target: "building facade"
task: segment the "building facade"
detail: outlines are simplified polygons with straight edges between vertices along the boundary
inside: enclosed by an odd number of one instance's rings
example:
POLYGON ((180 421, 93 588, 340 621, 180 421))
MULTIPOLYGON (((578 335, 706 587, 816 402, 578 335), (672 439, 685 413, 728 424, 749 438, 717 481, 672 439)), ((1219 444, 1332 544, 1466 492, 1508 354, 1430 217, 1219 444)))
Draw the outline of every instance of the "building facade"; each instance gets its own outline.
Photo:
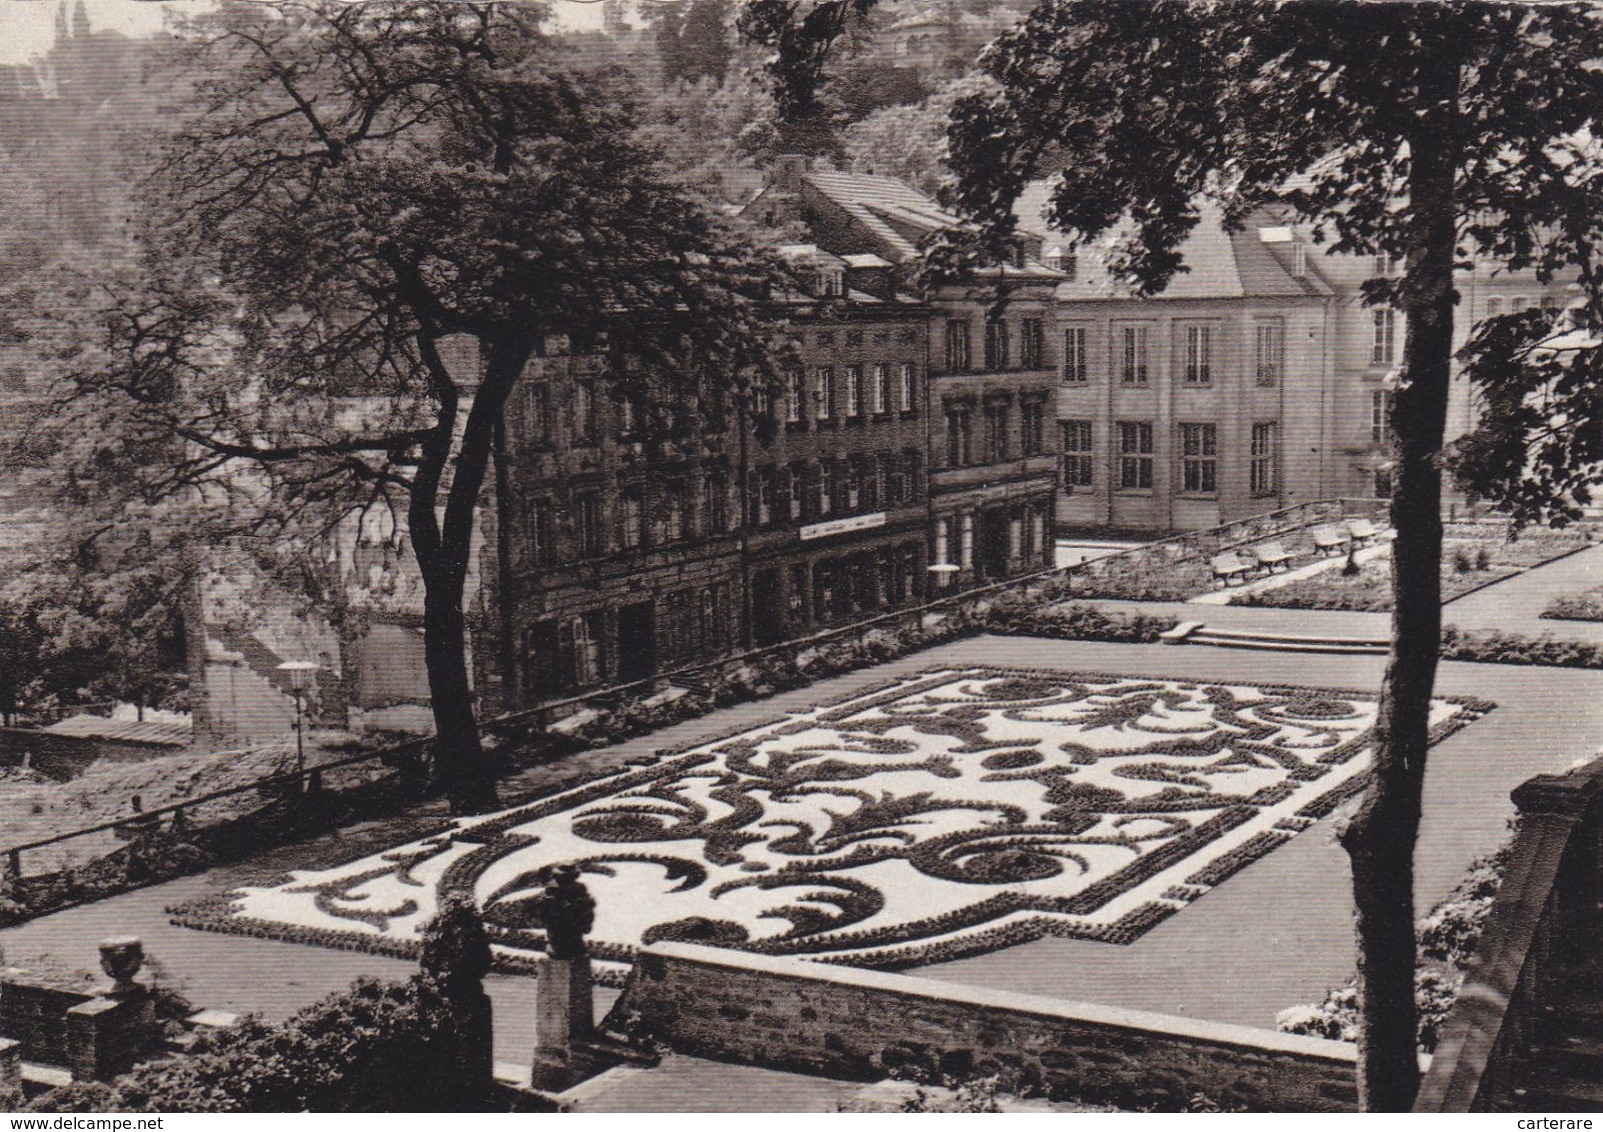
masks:
POLYGON ((799 225, 813 242, 779 248, 796 269, 797 290, 776 298, 776 332, 790 337, 792 362, 774 385, 739 398, 713 380, 682 401, 674 428, 643 427, 649 406, 630 401, 639 375, 613 375, 600 357, 565 355, 557 342, 529 366, 509 401, 486 519, 475 665, 484 711, 516 710, 584 689, 634 681, 922 602, 934 594, 1043 568, 1051 560, 1056 461, 1051 402, 1055 374, 1052 290, 1061 277, 1022 252, 1018 263, 966 284, 925 292, 913 282, 923 240, 955 221, 927 198, 890 179, 848 174, 787 158, 750 207, 768 226, 799 225), (992 310, 1001 283, 1011 296, 1005 309, 992 310))
MULTIPOLYGON (((1206 208, 1203 221, 1179 250, 1186 269, 1156 296, 1137 297, 1108 273, 1105 245, 1070 251, 1046 232, 1046 258, 1071 277, 1058 288, 1059 349, 1055 423, 1062 452, 1057 518, 1066 531, 1151 533, 1206 528, 1301 502, 1340 497, 1389 496, 1391 466, 1386 423, 1402 357, 1405 327, 1400 312, 1363 301, 1365 281, 1399 276, 1402 265, 1388 258, 1331 254, 1282 218, 1262 212, 1233 234, 1206 208)), ((1480 265, 1462 275, 1457 340, 1462 346, 1480 319, 1524 306, 1563 306, 1564 284, 1538 285, 1530 273, 1493 272, 1480 265)), ((1473 427, 1474 401, 1462 375, 1455 375, 1450 397, 1448 441, 1473 427)), ((1045 190, 1036 186, 1019 204, 1025 221, 1039 214, 1045 190)))

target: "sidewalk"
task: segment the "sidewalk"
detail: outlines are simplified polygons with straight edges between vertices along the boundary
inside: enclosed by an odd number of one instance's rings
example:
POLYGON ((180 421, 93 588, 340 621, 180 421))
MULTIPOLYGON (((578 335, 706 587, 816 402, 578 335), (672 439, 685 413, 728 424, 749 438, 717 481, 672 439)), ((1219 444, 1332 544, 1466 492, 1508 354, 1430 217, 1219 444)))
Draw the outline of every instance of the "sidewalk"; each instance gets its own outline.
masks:
POLYGON ((1540 614, 1554 597, 1577 595, 1603 584, 1603 545, 1588 548, 1558 560, 1536 567, 1444 605, 1443 620, 1462 629, 1499 630, 1535 635, 1548 634, 1561 639, 1603 643, 1603 622, 1541 619, 1540 614))

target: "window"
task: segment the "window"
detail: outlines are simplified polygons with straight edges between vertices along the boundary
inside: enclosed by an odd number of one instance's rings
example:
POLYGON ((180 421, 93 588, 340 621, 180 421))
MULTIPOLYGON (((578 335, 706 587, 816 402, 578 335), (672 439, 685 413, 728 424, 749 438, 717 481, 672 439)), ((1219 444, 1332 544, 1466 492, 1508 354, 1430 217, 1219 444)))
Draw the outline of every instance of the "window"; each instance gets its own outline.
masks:
POLYGON ((882 476, 884 483, 884 502, 886 507, 897 507, 903 504, 905 496, 905 489, 902 460, 894 454, 885 454, 880 459, 882 476))
POLYGON ((789 424, 800 424, 803 419, 803 374, 798 370, 793 370, 786 373, 785 404, 785 421, 789 424))
POLYGON ((903 457, 907 495, 910 502, 915 502, 923 495, 922 480, 923 454, 918 448, 912 448, 904 451, 903 457))
POLYGON ((643 497, 641 488, 632 485, 622 491, 619 498, 619 544, 624 549, 633 549, 639 547, 643 540, 643 497))
POLYGON ((1008 370, 1010 363, 1010 337, 1007 322, 997 319, 987 320, 985 327, 984 352, 984 368, 986 372, 998 372, 1008 370))
POLYGON ((831 514, 834 510, 832 465, 821 462, 811 467, 810 498, 816 518, 824 518, 831 514))
POLYGON ((970 323, 966 320, 948 320, 945 329, 945 355, 946 371, 950 373, 965 373, 970 370, 971 362, 970 323))
POLYGON ((706 473, 702 482, 702 514, 705 534, 722 534, 728 530, 728 477, 722 469, 716 469, 706 473))
POLYGON ((959 553, 958 565, 964 570, 972 570, 974 562, 974 541, 975 523, 973 514, 966 514, 961 517, 959 553))
POLYGON ((789 517, 792 522, 798 522, 803 518, 806 477, 806 465, 802 463, 793 464, 780 483, 786 497, 789 517))
POLYGON ((851 419, 860 419, 863 412, 863 371, 861 365, 846 366, 846 418, 851 419))
POLYGON ((1217 443, 1216 426, 1212 424, 1180 424, 1182 480, 1181 488, 1184 492, 1209 494, 1217 492, 1217 443))
POLYGON ((626 439, 632 437, 637 429, 637 423, 634 399, 627 393, 619 391, 617 397, 616 432, 619 439, 626 439))
POLYGON ((1211 383, 1211 328, 1207 326, 1190 326, 1185 328, 1185 383, 1195 385, 1211 383))
POLYGON ((862 504, 862 474, 859 459, 854 458, 849 460, 840 462, 839 466, 843 481, 843 509, 850 512, 856 511, 862 504))
POLYGON ((872 511, 878 508, 881 494, 880 489, 880 462, 875 456, 866 456, 856 459, 854 473, 858 480, 860 491, 860 505, 864 510, 872 511))
POLYGON ((1386 442, 1391 408, 1391 395, 1389 391, 1380 389, 1371 391, 1370 428, 1371 443, 1378 445, 1386 442))
POLYGON ((829 367, 821 367, 816 370, 813 394, 816 419, 822 422, 831 420, 834 414, 834 389, 833 370, 829 367))
POLYGON ((1004 402, 991 402, 984 406, 984 444, 983 453, 985 462, 994 463, 1008 460, 1008 433, 1010 412, 1008 404, 1004 402))
POLYGON ((575 617, 571 624, 573 647, 575 683, 582 686, 598 683, 604 678, 602 650, 603 646, 604 616, 600 610, 575 617))
POLYGON ((1375 257, 1375 276, 1387 279, 1395 274, 1397 264, 1395 257, 1389 254, 1380 254, 1375 257))
POLYGON ((1044 402, 1032 401, 1021 404, 1021 425, 1020 446, 1022 455, 1031 456, 1040 454, 1044 449, 1044 402))
POLYGON ((1149 379, 1148 354, 1149 330, 1145 327, 1124 327, 1121 332, 1122 350, 1121 379, 1125 384, 1146 384, 1149 379))
POLYGON ((766 529, 774 523, 776 510, 776 474, 773 468, 764 467, 756 470, 751 483, 750 516, 750 523, 753 529, 762 530, 766 529))
POLYGON ((788 569, 787 610, 794 624, 804 623, 806 617, 807 569, 806 563, 792 564, 788 569))
POLYGON ((535 563, 551 562, 555 552, 554 535, 554 509, 549 499, 534 499, 529 503, 526 515, 529 559, 535 563))
POLYGON ((1252 424, 1250 458, 1250 491, 1253 496, 1275 495, 1278 490, 1278 472, 1276 460, 1277 426, 1275 422, 1260 422, 1252 424))
POLYGON ((752 390, 752 409, 753 419, 759 421, 771 418, 773 408, 771 391, 767 385, 755 385, 752 390))
POLYGON ((593 445, 595 441, 595 386, 593 381, 581 380, 574 383, 572 410, 572 443, 576 445, 593 445))
POLYGON ((527 385, 524 406, 524 430, 529 442, 536 446, 550 445, 552 428, 550 388, 547 383, 541 382, 527 385))
POLYGON ((1119 422, 1117 426, 1119 435, 1120 469, 1120 488, 1130 490, 1152 489, 1153 481, 1153 429, 1150 422, 1119 422))
POLYGON ((676 541, 685 537, 686 492, 684 482, 672 479, 664 485, 659 510, 653 518, 654 541, 661 543, 676 541))
POLYGON ((891 377, 889 364, 879 363, 874 366, 872 392, 872 412, 876 415, 883 415, 890 411, 891 393, 891 377))
POLYGON ((1044 324, 1040 318, 1025 318, 1021 325, 1020 360, 1022 368, 1029 370, 1036 370, 1042 368, 1044 363, 1044 324))
POLYGON ((898 392, 898 408, 900 412, 907 413, 912 412, 914 407, 914 396, 915 366, 910 363, 905 363, 900 366, 898 392))
POLYGON ((1491 318, 1500 316, 1502 314, 1503 302, 1502 298, 1494 296, 1486 299, 1486 317, 1491 318))
POLYGON ((1371 363, 1375 365, 1391 365, 1395 356, 1395 311, 1389 307, 1377 307, 1373 312, 1373 335, 1371 363))
POLYGON ((588 557, 604 553, 605 548, 601 522, 601 508, 599 492, 583 492, 574 497, 574 517, 576 538, 580 555, 588 557))
POLYGON ((1284 362, 1284 325, 1277 322, 1262 322, 1255 325, 1254 331, 1255 351, 1255 382, 1261 386, 1273 386, 1282 379, 1284 362))
POLYGON ((850 475, 849 463, 845 460, 832 460, 826 466, 826 484, 825 495, 829 499, 831 511, 847 511, 851 509, 849 485, 850 475))
POLYGON ((1087 381, 1087 330, 1083 327, 1069 327, 1064 332, 1064 342, 1062 380, 1066 383, 1083 383, 1087 381))
POLYGON ((946 413, 947 443, 947 465, 952 467, 968 465, 972 462, 971 433, 971 411, 965 406, 948 406, 946 413))
POLYGON ((1510 313, 1520 313, 1527 309, 1530 303, 1529 297, 1524 296, 1514 296, 1509 299, 1509 309, 1510 313))
POLYGON ((1089 420, 1067 420, 1061 422, 1063 458, 1063 479, 1065 488, 1071 490, 1077 487, 1093 487, 1093 461, 1092 457, 1093 423, 1089 420))

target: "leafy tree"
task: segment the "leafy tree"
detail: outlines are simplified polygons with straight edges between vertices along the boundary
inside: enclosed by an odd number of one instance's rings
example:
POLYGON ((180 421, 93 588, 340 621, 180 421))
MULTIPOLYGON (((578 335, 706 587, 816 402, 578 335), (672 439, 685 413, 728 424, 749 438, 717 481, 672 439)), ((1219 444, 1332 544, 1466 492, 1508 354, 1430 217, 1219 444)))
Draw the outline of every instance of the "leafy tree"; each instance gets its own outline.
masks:
POLYGON ((769 267, 663 176, 654 155, 634 140, 634 95, 619 76, 569 70, 540 31, 537 7, 393 1, 360 5, 288 1, 230 5, 184 28, 182 61, 196 86, 150 186, 149 226, 127 271, 99 281, 98 324, 63 364, 76 395, 114 406, 169 445, 144 485, 151 498, 269 495, 290 512, 387 500, 401 511, 423 582, 424 645, 436 730, 436 770, 458 811, 494 804, 492 770, 479 742, 466 663, 464 593, 481 489, 507 395, 529 362, 560 342, 577 351, 604 350, 670 386, 713 373, 732 377, 768 368, 767 339, 758 316, 769 267))
POLYGON ((843 149, 854 168, 902 180, 930 195, 936 195, 951 172, 947 164, 947 129, 951 108, 960 99, 991 88, 985 76, 975 75, 946 82, 916 105, 892 105, 874 112, 847 127, 842 134, 843 149))
POLYGON ((827 65, 839 41, 867 29, 866 18, 878 0, 747 0, 738 17, 737 28, 743 39, 770 50, 763 69, 771 80, 782 129, 781 151, 818 154, 835 152, 836 141, 827 103, 822 97, 827 65))
MULTIPOLYGON (((1548 276, 1567 264, 1580 269, 1593 319, 1603 312, 1590 249, 1598 243, 1597 109, 1603 104, 1602 29, 1591 6, 1468 3, 1371 4, 1356 19, 1350 6, 1235 0, 1130 4, 1093 0, 1045 0, 982 61, 1002 92, 957 104, 950 135, 958 207, 983 221, 993 241, 1014 230, 1013 204, 1028 182, 1052 178, 1048 217, 1058 228, 1086 239, 1121 226, 1128 235, 1116 265, 1145 293, 1157 292, 1183 267, 1177 249, 1199 220, 1198 198, 1213 197, 1237 226, 1256 208, 1278 205, 1340 253, 1395 256, 1407 264, 1402 279, 1371 279, 1366 299, 1393 304, 1408 318, 1403 370, 1392 416, 1394 556, 1392 644, 1381 691, 1371 785, 1340 837, 1353 866, 1361 1009, 1359 1076, 1361 1104, 1368 1110, 1407 1109, 1417 1089, 1412 867, 1429 739, 1429 710, 1440 644, 1441 473, 1456 299, 1455 271, 1470 253, 1548 276)), ((1487 425, 1464 450, 1465 475, 1487 495, 1514 504, 1530 517, 1572 515, 1603 449, 1597 426, 1597 346, 1568 350, 1564 362, 1538 348, 1547 324, 1530 313, 1500 319, 1475 337, 1468 360, 1491 400, 1487 425), (1574 410, 1568 417, 1539 411, 1537 392, 1574 410)), ((786 106, 806 107, 850 4, 836 2, 765 12, 764 41, 776 47, 772 70, 786 106)))
POLYGON ((729 38, 731 19, 731 0, 689 0, 688 4, 665 6, 656 15, 655 39, 664 84, 678 81, 694 82, 710 77, 721 84, 725 80, 733 55, 733 46, 729 38))

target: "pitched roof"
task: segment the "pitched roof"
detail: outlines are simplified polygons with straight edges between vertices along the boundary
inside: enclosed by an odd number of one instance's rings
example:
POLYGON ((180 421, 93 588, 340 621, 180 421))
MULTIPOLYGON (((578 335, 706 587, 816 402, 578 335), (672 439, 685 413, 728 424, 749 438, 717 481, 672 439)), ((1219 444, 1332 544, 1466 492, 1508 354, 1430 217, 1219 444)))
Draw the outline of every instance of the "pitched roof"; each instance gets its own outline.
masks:
MULTIPOLYGON (((1231 234, 1224 230, 1222 215, 1215 205, 1200 203, 1201 221, 1178 249, 1184 267, 1155 298, 1170 299, 1297 297, 1324 296, 1333 291, 1318 274, 1314 256, 1310 255, 1301 276, 1294 274, 1295 238, 1277 241, 1278 232, 1270 232, 1270 242, 1265 242, 1258 223, 1250 222, 1242 232, 1231 234)), ((1109 263, 1122 232, 1115 231, 1077 248, 1075 277, 1057 289, 1061 300, 1121 299, 1133 296, 1130 287, 1111 273, 1109 263)), ((1022 228, 1042 234, 1051 241, 1064 238, 1041 218, 1050 194, 1050 185, 1042 180, 1028 186, 1014 207, 1022 228)), ((1264 227, 1273 228, 1265 216, 1264 227)))

